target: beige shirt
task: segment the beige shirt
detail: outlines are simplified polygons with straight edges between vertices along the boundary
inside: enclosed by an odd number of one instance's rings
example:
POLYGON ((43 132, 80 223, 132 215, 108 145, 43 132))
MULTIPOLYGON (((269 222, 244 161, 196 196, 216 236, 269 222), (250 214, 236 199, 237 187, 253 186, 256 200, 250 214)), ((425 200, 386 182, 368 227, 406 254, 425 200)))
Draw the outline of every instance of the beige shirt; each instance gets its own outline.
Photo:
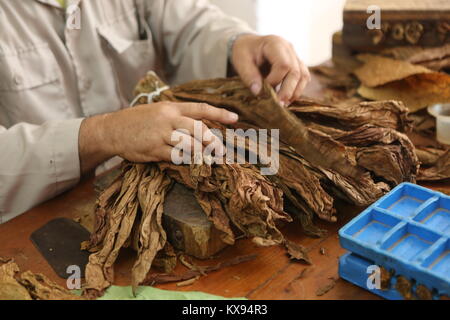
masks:
POLYGON ((83 117, 115 111, 128 106, 132 98, 132 90, 139 79, 149 70, 154 70, 171 84, 202 78, 222 77, 226 75, 228 41, 234 34, 252 31, 246 24, 225 15, 206 0, 77 0, 68 1, 69 16, 56 0, 0 0, 0 224, 74 186, 80 179, 78 147, 79 128, 83 117))

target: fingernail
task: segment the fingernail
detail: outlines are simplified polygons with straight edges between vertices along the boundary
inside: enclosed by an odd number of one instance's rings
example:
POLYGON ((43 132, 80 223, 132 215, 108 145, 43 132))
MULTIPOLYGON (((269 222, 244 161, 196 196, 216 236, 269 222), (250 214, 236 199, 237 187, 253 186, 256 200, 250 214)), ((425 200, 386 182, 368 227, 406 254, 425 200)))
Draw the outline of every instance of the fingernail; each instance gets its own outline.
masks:
POLYGON ((259 94, 261 90, 261 86, 260 84, 255 82, 255 83, 252 84, 250 88, 251 92, 256 96, 259 95, 259 94))
POLYGON ((280 105, 284 108, 289 106, 289 102, 284 101, 280 101, 280 105))
POLYGON ((229 112, 228 115, 229 120, 235 122, 239 120, 239 118, 238 114, 231 112, 229 112))

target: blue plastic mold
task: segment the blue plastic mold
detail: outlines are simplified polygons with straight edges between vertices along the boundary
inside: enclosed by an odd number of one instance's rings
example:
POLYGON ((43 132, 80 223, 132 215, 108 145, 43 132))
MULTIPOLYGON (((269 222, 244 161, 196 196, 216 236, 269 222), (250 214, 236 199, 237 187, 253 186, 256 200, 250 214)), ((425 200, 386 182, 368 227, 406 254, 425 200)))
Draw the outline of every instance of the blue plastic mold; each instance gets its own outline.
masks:
MULTIPOLYGON (((390 284, 390 288, 386 290, 376 289, 370 289, 367 284, 367 280, 369 275, 367 272, 368 268, 375 263, 366 259, 351 253, 347 253, 340 258, 339 263, 339 271, 340 277, 358 286, 386 299, 393 300, 404 300, 403 296, 395 289, 396 281, 395 277, 392 278, 390 284)), ((438 301, 441 297, 437 291, 433 291, 433 299, 438 301)), ((411 290, 415 292, 417 287, 416 286, 411 290)))
MULTIPOLYGON (((403 183, 369 207, 340 230, 339 234, 341 246, 355 254, 341 256, 340 267, 341 277, 349 281, 366 288, 366 281, 368 276, 365 269, 359 272, 364 281, 358 278, 355 268, 363 266, 365 260, 389 270, 395 270, 396 275, 401 275, 432 290, 437 296, 442 295, 450 296, 450 197, 440 193, 409 183, 403 183)), ((401 298, 398 293, 388 293, 383 290, 382 294, 374 292, 389 299, 401 298)))
POLYGON ((403 300, 403 298, 399 292, 395 288, 395 283, 391 284, 391 289, 387 290, 375 289, 371 289, 367 286, 367 282, 369 274, 367 272, 368 268, 372 265, 374 265, 374 262, 370 261, 351 253, 347 253, 340 258, 339 263, 339 273, 340 277, 354 284, 384 298, 391 300, 403 300))

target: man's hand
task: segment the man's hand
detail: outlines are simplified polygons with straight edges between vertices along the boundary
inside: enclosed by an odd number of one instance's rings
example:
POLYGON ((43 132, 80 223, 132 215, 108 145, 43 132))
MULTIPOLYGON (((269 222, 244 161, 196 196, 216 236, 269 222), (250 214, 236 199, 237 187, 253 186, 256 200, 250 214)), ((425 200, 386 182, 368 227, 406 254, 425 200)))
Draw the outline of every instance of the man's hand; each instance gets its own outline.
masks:
MULTIPOLYGON (((235 123, 238 119, 237 114, 205 104, 162 102, 149 105, 143 105, 113 113, 97 116, 84 120, 80 129, 79 145, 81 169, 83 174, 91 171, 101 163, 115 156, 119 156, 130 161, 139 163, 165 161, 171 161, 172 149, 180 142, 171 140, 174 130, 182 130, 191 140, 190 146, 194 146, 194 128, 195 120, 209 120, 229 124, 235 123)), ((214 143, 215 150, 224 153, 224 146, 217 138, 212 141, 203 141, 203 137, 199 137, 203 145, 214 143)), ((215 137, 203 123, 202 129, 204 136, 215 137)))
POLYGON ((241 35, 234 44, 232 55, 232 64, 238 74, 255 95, 259 94, 262 88, 263 74, 262 68, 266 66, 270 68, 266 80, 275 88, 281 85, 278 95, 282 105, 287 106, 300 97, 311 77, 308 69, 298 57, 292 45, 281 37, 275 36, 241 35))

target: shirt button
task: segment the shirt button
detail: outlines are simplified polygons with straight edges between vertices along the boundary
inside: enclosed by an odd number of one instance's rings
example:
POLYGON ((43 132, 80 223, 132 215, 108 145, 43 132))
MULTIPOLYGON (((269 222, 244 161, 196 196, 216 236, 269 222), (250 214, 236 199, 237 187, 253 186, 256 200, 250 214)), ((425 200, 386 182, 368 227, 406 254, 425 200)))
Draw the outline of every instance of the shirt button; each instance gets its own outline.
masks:
POLYGON ((85 90, 87 90, 91 88, 92 84, 92 80, 88 79, 84 81, 84 85, 83 86, 85 90))
POLYGON ((22 80, 20 76, 19 75, 15 75, 14 78, 14 82, 16 85, 20 85, 22 82, 22 80))

